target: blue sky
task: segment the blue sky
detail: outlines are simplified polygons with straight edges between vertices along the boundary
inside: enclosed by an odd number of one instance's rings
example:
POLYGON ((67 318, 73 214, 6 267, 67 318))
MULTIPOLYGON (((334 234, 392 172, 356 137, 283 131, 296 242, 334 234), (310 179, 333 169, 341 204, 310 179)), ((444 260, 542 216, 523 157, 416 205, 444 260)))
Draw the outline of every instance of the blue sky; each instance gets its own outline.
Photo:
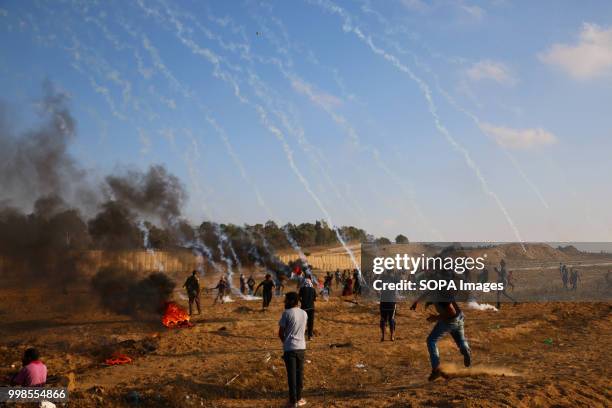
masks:
POLYGON ((0 1, 0 83, 3 99, 14 107, 15 127, 26 129, 35 123, 34 106, 46 78, 71 96, 71 107, 78 122, 78 136, 70 150, 80 163, 98 176, 122 167, 144 167, 161 162, 182 179, 191 197, 184 212, 193 222, 208 219, 237 223, 331 220, 336 225, 358 225, 377 235, 407 234, 412 240, 500 241, 533 240, 564 241, 608 241, 612 239, 611 189, 612 163, 612 2, 546 2, 414 0, 375 2, 361 1, 221 2, 139 0, 88 2, 0 1))

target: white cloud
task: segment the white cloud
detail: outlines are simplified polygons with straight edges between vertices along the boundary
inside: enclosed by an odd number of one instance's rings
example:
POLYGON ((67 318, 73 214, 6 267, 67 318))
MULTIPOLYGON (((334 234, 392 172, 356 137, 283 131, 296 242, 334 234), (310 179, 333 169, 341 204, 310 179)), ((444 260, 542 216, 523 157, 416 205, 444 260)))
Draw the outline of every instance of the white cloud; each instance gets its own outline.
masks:
POLYGON ((422 12, 427 11, 430 7, 429 5, 422 0, 402 0, 401 3, 407 8, 411 10, 422 12))
POLYGON ((460 8, 469 16, 475 20, 479 21, 483 19, 485 15, 485 10, 480 7, 476 5, 461 5, 460 8))
POLYGON ((584 23, 577 43, 573 44, 555 44, 548 50, 538 55, 539 59, 548 64, 558 66, 573 77, 580 80, 584 80, 606 75, 612 75, 612 27, 606 29, 594 24, 584 23))
POLYGON ((308 83, 300 79, 294 78, 291 83, 293 88, 298 92, 306 95, 315 103, 322 106, 327 109, 332 109, 341 105, 342 105, 342 100, 336 96, 319 90, 314 89, 314 87, 308 83))
POLYGON ((467 69, 466 73, 469 79, 473 81, 492 80, 505 85, 513 85, 517 83, 517 80, 510 68, 501 62, 490 60, 482 60, 475 63, 469 68, 467 69))
POLYGON ((511 149, 529 149, 556 143, 557 139, 555 135, 541 128, 537 128, 515 129, 483 123, 480 126, 481 130, 494 139, 497 143, 503 147, 511 149))
POLYGON ((485 17, 486 13, 485 9, 476 5, 465 4, 463 1, 449 0, 400 0, 403 6, 411 11, 422 13, 429 13, 446 10, 450 7, 457 12, 457 16, 465 21, 468 19, 472 21, 480 21, 485 17))

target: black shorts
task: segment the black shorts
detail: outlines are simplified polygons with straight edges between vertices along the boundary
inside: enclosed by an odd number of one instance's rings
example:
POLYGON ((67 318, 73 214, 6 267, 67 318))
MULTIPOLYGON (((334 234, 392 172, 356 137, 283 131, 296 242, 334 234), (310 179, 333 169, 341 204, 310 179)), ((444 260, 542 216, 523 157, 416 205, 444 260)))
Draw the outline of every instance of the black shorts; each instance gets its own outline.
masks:
POLYGON ((396 302, 381 302, 380 305, 380 311, 381 321, 393 321, 395 317, 396 306, 396 302))

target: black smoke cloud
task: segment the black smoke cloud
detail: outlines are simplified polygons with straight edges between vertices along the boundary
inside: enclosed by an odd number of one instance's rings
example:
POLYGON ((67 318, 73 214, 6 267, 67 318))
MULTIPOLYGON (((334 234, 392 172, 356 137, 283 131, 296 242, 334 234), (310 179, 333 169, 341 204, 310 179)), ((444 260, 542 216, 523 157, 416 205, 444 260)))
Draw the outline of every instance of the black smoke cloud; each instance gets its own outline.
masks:
POLYGON ((181 182, 161 165, 154 165, 145 173, 134 170, 107 176, 101 182, 82 168, 70 154, 69 149, 76 136, 77 124, 69 109, 69 95, 56 90, 50 82, 44 82, 42 100, 37 104, 39 117, 37 125, 23 132, 15 131, 14 117, 8 105, 0 103, 0 275, 20 281, 24 277, 31 277, 40 283, 59 283, 59 287, 83 277, 82 271, 87 270, 85 250, 94 248, 111 249, 127 249, 142 248, 142 234, 138 227, 139 218, 148 217, 165 225, 176 224, 175 230, 182 230, 181 209, 187 197, 181 182))
POLYGON ((171 226, 176 224, 180 217, 182 207, 187 197, 184 187, 178 178, 170 173, 162 166, 154 165, 145 173, 131 170, 122 175, 110 175, 106 177, 106 187, 113 199, 146 216, 159 217, 159 221, 165 226, 171 226))
POLYGON ((45 82, 43 89, 43 97, 39 104, 41 123, 37 128, 15 135, 11 121, 12 113, 6 104, 0 104, 0 202, 18 207, 31 206, 39 197, 54 194, 64 198, 73 195, 82 188, 85 175, 68 152, 69 145, 75 137, 76 122, 67 107, 68 96, 55 90, 49 82, 45 82))
POLYGON ((114 267, 107 267, 99 270, 92 280, 92 287, 99 295, 104 306, 115 313, 136 316, 162 312, 164 304, 171 297, 175 284, 165 274, 157 272, 141 279, 132 271, 114 267))

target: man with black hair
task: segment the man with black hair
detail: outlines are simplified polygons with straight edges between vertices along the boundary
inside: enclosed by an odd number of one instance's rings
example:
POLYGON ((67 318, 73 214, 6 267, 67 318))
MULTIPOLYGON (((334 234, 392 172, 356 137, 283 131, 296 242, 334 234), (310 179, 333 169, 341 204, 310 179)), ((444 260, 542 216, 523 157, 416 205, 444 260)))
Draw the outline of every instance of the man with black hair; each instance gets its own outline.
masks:
POLYGON ((11 385, 19 385, 25 387, 42 387, 45 385, 47 377, 47 368, 44 363, 40 359, 39 353, 34 347, 26 349, 22 358, 22 368, 11 380, 11 385))
POLYGON ((353 293, 358 296, 362 295, 361 294, 361 282, 359 270, 355 269, 353 271, 353 293))
MULTIPOLYGON (((463 313, 451 294, 438 292, 434 294, 434 302, 426 302, 426 308, 433 303, 438 314, 428 316, 427 321, 432 322, 436 322, 431 332, 427 338, 427 344, 432 370, 428 380, 433 381, 441 376, 446 377, 440 367, 440 358, 437 343, 446 332, 450 333, 464 358, 464 365, 468 368, 471 364, 471 352, 464 333, 464 317, 463 313)), ((411 310, 416 310, 417 304, 427 296, 431 296, 431 292, 426 292, 417 299, 410 307, 411 310)))
POLYGON ((564 289, 568 289, 569 273, 568 267, 564 264, 560 266, 560 269, 561 277, 564 289))
POLYGON ((241 273, 239 279, 240 288, 240 292, 242 295, 246 295, 247 293, 247 288, 246 290, 247 285, 246 283, 246 279, 243 273, 241 273))
POLYGON ((255 284, 256 282, 251 274, 248 279, 247 281, 247 285, 249 289, 249 295, 254 295, 254 290, 255 284))
POLYGON ((497 304, 497 309, 501 309, 501 294, 507 298, 513 302, 515 306, 519 303, 513 297, 508 294, 506 290, 508 286, 508 274, 506 270, 506 264, 504 258, 500 262, 500 268, 495 267, 494 269, 498 276, 497 283, 502 285, 502 289, 497 291, 496 290, 497 304))
POLYGON ((333 279, 331 272, 327 272, 327 273, 324 280, 324 292, 326 292, 327 296, 331 296, 332 285, 333 279))
POLYGON ((307 317, 306 312, 298 307, 299 295, 295 292, 290 292, 285 295, 285 309, 279 322, 279 328, 278 335, 283 344, 283 357, 287 372, 289 395, 289 400, 286 406, 292 408, 305 405, 306 401, 302 397, 304 370, 304 362, 306 343, 304 336, 306 327, 307 317))
POLYGON ((200 301, 200 286, 199 281, 196 275, 197 271, 193 269, 192 275, 188 277, 183 286, 186 289, 189 301, 189 315, 192 315, 192 311, 193 303, 195 302, 198 312, 198 314, 201 314, 200 301))
POLYGON ((572 290, 576 290, 577 289, 578 281, 582 280, 580 278, 580 276, 578 271, 576 268, 572 268, 570 272, 570 278, 569 278, 572 290))
POLYGON ((226 294, 226 292, 229 286, 224 276, 221 276, 221 277, 217 285, 214 289, 218 290, 216 298, 214 300, 213 304, 216 304, 219 300, 222 304, 226 303, 224 298, 226 294))
MULTIPOLYGON (((396 325, 395 316, 396 310, 397 294, 395 290, 384 289, 380 291, 380 319, 381 341, 382 343, 385 339, 385 333, 387 324, 389 325, 390 335, 390 340, 395 342, 395 331, 396 325)), ((392 283, 396 284, 399 280, 394 276, 391 270, 387 270, 381 277, 382 281, 388 284, 392 283)), ((387 288, 390 286, 388 285, 382 287, 387 288)))
POLYGON ((262 294, 263 296, 263 310, 267 309, 272 299, 273 290, 276 286, 269 273, 265 275, 265 279, 259 284, 255 290, 256 293, 259 289, 259 288, 263 286, 262 294))

